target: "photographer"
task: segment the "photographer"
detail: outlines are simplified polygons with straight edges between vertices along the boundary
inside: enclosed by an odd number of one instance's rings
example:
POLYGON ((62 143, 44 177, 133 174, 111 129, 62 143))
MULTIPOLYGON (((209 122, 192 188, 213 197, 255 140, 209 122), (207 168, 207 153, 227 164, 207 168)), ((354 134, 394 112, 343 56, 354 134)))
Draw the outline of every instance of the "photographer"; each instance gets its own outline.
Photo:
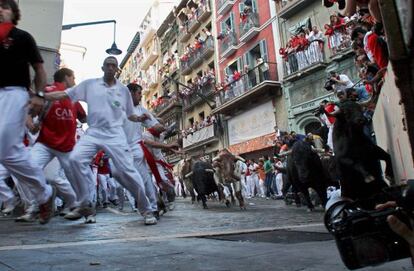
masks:
POLYGON ((335 71, 331 71, 329 74, 330 76, 329 80, 330 80, 333 86, 334 91, 336 92, 343 91, 348 88, 352 88, 354 84, 352 82, 347 75, 343 74, 339 74, 335 71))

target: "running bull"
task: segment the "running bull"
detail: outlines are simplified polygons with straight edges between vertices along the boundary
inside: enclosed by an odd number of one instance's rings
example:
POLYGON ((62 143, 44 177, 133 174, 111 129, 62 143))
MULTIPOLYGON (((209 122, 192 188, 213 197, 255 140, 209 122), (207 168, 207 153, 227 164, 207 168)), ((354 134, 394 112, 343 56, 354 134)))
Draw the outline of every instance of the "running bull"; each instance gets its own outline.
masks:
MULTIPOLYGON (((233 185, 235 191, 235 195, 239 202, 240 209, 245 209, 245 205, 241 190, 242 188, 241 182, 242 168, 240 164, 244 159, 238 156, 235 156, 226 149, 221 150, 218 155, 218 156, 213 159, 214 179, 219 189, 220 200, 225 199, 224 192, 226 186, 229 190, 233 203, 234 201, 231 184, 233 185)), ((229 208, 230 203, 228 199, 226 199, 226 204, 229 208)))

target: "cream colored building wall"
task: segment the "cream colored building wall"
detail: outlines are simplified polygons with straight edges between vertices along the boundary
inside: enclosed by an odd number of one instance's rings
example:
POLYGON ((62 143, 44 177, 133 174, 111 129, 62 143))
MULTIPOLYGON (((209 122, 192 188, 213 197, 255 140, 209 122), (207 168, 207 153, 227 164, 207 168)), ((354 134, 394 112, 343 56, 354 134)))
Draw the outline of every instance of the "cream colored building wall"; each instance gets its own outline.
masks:
MULTIPOLYGON (((202 64, 194 70, 187 76, 182 76, 183 80, 181 81, 187 85, 187 81, 196 77, 198 72, 203 71, 209 71, 209 64, 213 62, 214 64, 214 68, 216 72, 216 79, 217 77, 217 64, 216 60, 217 48, 216 46, 215 52, 208 60, 204 60, 202 64)), ((206 103, 200 104, 192 108, 192 110, 185 113, 184 128, 189 128, 189 119, 194 118, 195 121, 199 121, 199 113, 204 111, 205 116, 209 115, 211 111, 210 107, 206 103)), ((214 24, 212 20, 213 16, 213 11, 210 18, 203 22, 202 23, 195 33, 191 35, 190 39, 186 42, 181 44, 184 49, 188 44, 193 44, 196 36, 200 35, 202 33, 202 29, 207 27, 209 24, 212 32, 213 33, 214 24)), ((209 1, 214 2, 214 0, 209 1)), ((210 7, 212 10, 212 5, 210 7)))
POLYGON ((31 33, 36 39, 38 46, 44 47, 57 50, 59 49, 61 40, 61 31, 63 16, 63 8, 64 0, 35 0, 37 1, 29 0, 19 0, 19 6, 23 17, 19 23, 19 27, 31 33))
POLYGON ((56 58, 57 60, 61 39, 61 32, 63 16, 63 0, 19 0, 18 2, 22 14, 22 18, 18 26, 22 29, 27 31, 33 35, 40 49, 43 60, 48 82, 53 82, 53 75, 57 68, 58 68, 56 58))
POLYGON ((382 88, 373 119, 377 142, 380 147, 381 147, 391 155, 392 159, 395 177, 397 183, 401 180, 414 178, 414 165, 411 152, 412 148, 410 145, 407 133, 404 129, 403 119, 404 115, 401 107, 399 104, 401 97, 395 83, 395 77, 391 65, 389 65, 384 86, 382 88))

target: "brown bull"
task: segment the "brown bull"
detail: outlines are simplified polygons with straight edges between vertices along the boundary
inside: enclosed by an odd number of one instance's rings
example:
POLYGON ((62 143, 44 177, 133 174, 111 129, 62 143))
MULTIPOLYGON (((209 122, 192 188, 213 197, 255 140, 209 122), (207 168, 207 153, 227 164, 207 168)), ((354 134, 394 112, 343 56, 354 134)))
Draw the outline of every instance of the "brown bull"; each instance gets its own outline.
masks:
MULTIPOLYGON (((241 168, 236 160, 242 160, 242 157, 235 156, 226 149, 221 150, 218 155, 218 156, 213 159, 213 167, 215 172, 214 177, 216 183, 219 188, 220 198, 223 199, 225 198, 224 193, 223 194, 225 186, 230 190, 230 194, 233 200, 231 184, 233 184, 235 191, 235 195, 239 201, 239 205, 241 209, 245 209, 244 201, 241 190, 241 168)), ((226 201, 226 205, 228 206, 231 204, 227 198, 226 201)))

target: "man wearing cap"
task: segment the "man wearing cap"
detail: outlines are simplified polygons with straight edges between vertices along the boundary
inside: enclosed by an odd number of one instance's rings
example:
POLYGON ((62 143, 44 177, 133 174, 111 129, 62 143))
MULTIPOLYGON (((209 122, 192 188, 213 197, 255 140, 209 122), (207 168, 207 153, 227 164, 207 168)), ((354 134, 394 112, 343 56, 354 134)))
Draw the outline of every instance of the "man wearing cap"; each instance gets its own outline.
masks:
POLYGON ((43 90, 46 84, 46 74, 43 65, 43 61, 34 39, 30 34, 16 27, 20 17, 20 11, 17 4, 14 0, 0 0, 0 90, 0 163, 25 186, 30 190, 36 202, 40 205, 39 222, 43 224, 48 222, 53 214, 55 193, 53 188, 47 184, 42 168, 32 161, 29 151, 24 147, 23 142, 25 131, 25 122, 28 111, 27 105, 29 101, 32 114, 38 114, 44 105, 43 90), (31 82, 29 65, 33 68, 35 73, 34 77, 35 95, 30 99, 28 90, 31 82))
POLYGON ((88 129, 83 137, 79 140, 70 156, 70 161, 73 173, 77 181, 79 207, 67 214, 64 218, 74 220, 90 216, 95 214, 93 193, 94 181, 92 171, 89 165, 93 156, 101 149, 109 156, 120 173, 119 181, 134 197, 137 201, 141 203, 138 207, 146 225, 156 224, 156 220, 152 213, 151 207, 145 192, 143 181, 140 175, 134 167, 133 160, 123 127, 124 117, 127 116, 130 121, 141 122, 149 117, 145 115, 138 116, 134 113, 131 95, 127 87, 121 84, 115 77, 118 67, 118 60, 111 55, 104 60, 102 68, 104 75, 100 78, 85 80, 78 85, 63 92, 46 93, 45 97, 49 100, 60 100, 68 97, 75 101, 85 101, 88 105, 88 129))

